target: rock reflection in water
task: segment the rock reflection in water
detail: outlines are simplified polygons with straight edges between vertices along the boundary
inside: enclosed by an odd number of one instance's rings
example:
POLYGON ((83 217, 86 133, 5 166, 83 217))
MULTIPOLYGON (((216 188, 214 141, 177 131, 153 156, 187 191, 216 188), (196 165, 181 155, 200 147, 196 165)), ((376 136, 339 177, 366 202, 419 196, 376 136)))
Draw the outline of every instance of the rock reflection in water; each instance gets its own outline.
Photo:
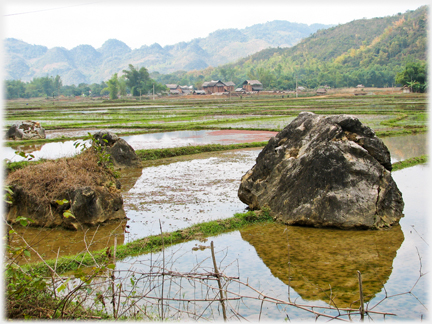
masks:
MULTIPOLYGON (((13 228, 19 235, 12 234, 10 244, 13 248, 26 245, 18 236, 23 236, 28 244, 34 248, 45 260, 52 259, 56 259, 57 255, 60 257, 64 256, 73 255, 84 252, 88 249, 90 251, 97 251, 114 245, 114 236, 117 236, 117 244, 123 244, 125 239, 124 234, 124 229, 125 221, 109 223, 76 231, 72 231, 59 228, 40 228, 28 227, 26 228, 18 226, 13 228)), ((31 258, 30 262, 39 262, 40 260, 35 253, 31 252, 31 258)), ((23 258, 16 260, 20 263, 27 263, 23 258)))
POLYGON ((277 224, 269 224, 265 226, 254 226, 240 231, 242 238, 251 244, 273 275, 294 289, 304 300, 322 300, 330 304, 330 297, 338 307, 348 307, 359 298, 357 274, 357 269, 362 273, 365 302, 369 301, 379 293, 391 274, 393 261, 404 239, 400 225, 384 230, 355 231, 288 226, 277 224))

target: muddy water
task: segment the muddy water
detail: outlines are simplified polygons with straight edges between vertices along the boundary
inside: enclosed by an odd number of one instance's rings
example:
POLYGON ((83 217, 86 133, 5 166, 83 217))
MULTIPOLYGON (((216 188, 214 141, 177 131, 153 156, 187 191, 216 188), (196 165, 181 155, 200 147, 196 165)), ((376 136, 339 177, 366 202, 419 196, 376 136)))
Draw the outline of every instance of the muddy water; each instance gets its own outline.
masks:
MULTIPOLYGON (((66 157, 71 157, 80 152, 81 148, 75 147, 74 143, 77 142, 81 144, 85 142, 81 140, 71 141, 58 142, 43 144, 21 145, 9 147, 2 147, 2 154, 3 158, 8 160, 11 162, 23 161, 25 159, 18 155, 16 155, 15 151, 24 152, 30 154, 34 156, 33 160, 46 159, 54 159, 66 157)), ((86 141, 88 146, 90 142, 86 141)))
MULTIPOLYGON (((399 225, 385 231, 347 231, 293 227, 276 224, 255 226, 210 238, 207 242, 193 241, 167 249, 166 254, 171 262, 167 266, 178 271, 190 271, 197 268, 197 264, 210 256, 208 247, 210 241, 214 241, 221 268, 227 275, 240 276, 241 280, 269 294, 286 300, 288 296, 299 303, 319 305, 329 305, 331 296, 338 307, 345 307, 358 298, 356 270, 363 273, 366 299, 372 307, 385 297, 384 284, 389 296, 409 291, 418 279, 420 266, 419 254, 422 258, 422 273, 428 272, 429 232, 426 223, 427 180, 430 169, 426 166, 417 166, 395 172, 393 176, 404 197, 405 204, 404 215, 399 225)), ((129 170, 122 178, 126 214, 130 218, 126 232, 120 224, 112 224, 88 231, 80 231, 20 229, 28 241, 39 244, 36 249, 47 258, 55 257, 60 246, 60 255, 74 254, 88 249, 100 249, 111 243, 113 235, 117 235, 122 243, 159 232, 159 218, 165 231, 170 231, 204 221, 217 218, 231 217, 234 213, 244 211, 245 207, 237 198, 237 190, 241 176, 253 165, 260 148, 227 152, 202 154, 198 156, 173 158, 162 161, 150 162, 142 169, 129 170)), ((384 300, 375 310, 397 313, 399 319, 420 319, 420 315, 428 315, 425 309, 412 295, 406 294, 384 300)), ((118 262, 116 270, 133 268, 145 272, 149 256, 144 255, 118 262)), ((251 320, 257 320, 261 302, 252 301, 245 305, 237 305, 242 315, 251 320)), ((286 313, 272 306, 265 306, 260 319, 279 320, 285 318, 286 313)), ((428 301, 426 277, 422 277, 412 292, 423 304, 428 301)), ((309 318, 305 312, 289 309, 290 318, 309 318)), ((206 260, 199 266, 211 270, 211 260, 206 260)), ((185 285, 182 293, 189 294, 193 290, 185 285)), ((152 254, 153 259, 162 258, 157 254, 152 254)), ((240 290, 245 294, 251 291, 240 290)))
MULTIPOLYGON (((404 197, 405 203, 405 217, 401 220, 400 225, 387 230, 377 231, 348 231, 284 226, 280 224, 255 225, 241 230, 208 238, 207 242, 193 241, 166 249, 165 254, 168 268, 177 271, 212 270, 209 247, 210 240, 215 242, 219 267, 229 276, 239 276, 241 280, 271 296, 286 300, 290 298, 299 304, 320 305, 335 304, 339 307, 358 307, 358 293, 357 270, 362 272, 365 300, 370 308, 375 307, 374 310, 396 313, 398 320, 418 320, 429 317, 425 306, 428 301, 427 275, 419 279, 419 271, 425 274, 430 270, 428 259, 429 245, 429 235, 426 223, 426 205, 428 197, 425 189, 430 168, 424 164, 392 173, 394 178, 404 197), (407 294, 410 289, 415 296, 407 294)), ((267 305, 263 309, 260 320, 283 320, 288 313, 290 319, 315 319, 306 312, 293 308, 285 309, 267 305)), ((148 271, 147 265, 162 258, 161 253, 130 258, 117 263, 116 270, 136 269, 139 273, 148 271)), ((249 300, 237 306, 237 310, 249 320, 257 320, 260 312, 261 302, 249 300)), ((186 282, 182 282, 182 295, 187 297, 196 296, 196 288, 188 286, 186 282)), ((231 285, 230 290, 246 295, 254 294, 248 289, 231 285)), ((372 315, 373 320, 383 320, 382 316, 372 315)), ((179 293, 174 289, 172 296, 179 293)))
POLYGON ((267 141, 278 132, 260 131, 225 130, 203 130, 201 131, 180 131, 126 136, 121 136, 135 149, 144 149, 167 148, 191 145, 220 144, 228 144, 267 141))
POLYGON ((428 133, 422 133, 418 134, 406 136, 401 136, 383 137, 382 139, 384 143, 388 148, 391 154, 392 163, 414 157, 420 156, 428 153, 428 133))
MULTIPOLYGON (((124 136, 120 136, 136 150, 144 149, 170 148, 191 145, 220 144, 229 144, 267 141, 278 132, 260 131, 224 130, 204 130, 202 131, 181 131, 124 136)), ((81 148, 74 145, 74 142, 83 143, 82 139, 77 141, 67 141, 43 144, 27 145, 22 145, 10 147, 3 147, 3 158, 13 162, 25 159, 15 154, 15 151, 21 151, 35 156, 34 160, 41 159, 53 159, 72 156, 80 152, 81 148)))
MULTIPOLYGON (((231 144, 238 143, 267 141, 278 132, 259 131, 223 130, 219 131, 211 130, 204 130, 202 131, 182 131, 125 136, 120 136, 124 139, 136 150, 141 149, 170 148, 191 145, 220 144, 231 144)), ((74 143, 77 141, 66 141, 44 144, 22 145, 2 148, 3 158, 12 161, 22 161, 23 158, 15 154, 15 151, 22 151, 35 156, 35 160, 43 158, 48 159, 53 159, 73 155, 79 153, 80 148, 75 148, 74 143)), ((396 162, 402 160, 427 153, 427 133, 412 135, 388 137, 381 138, 388 147, 392 156, 392 162, 396 162)), ((83 143, 80 139, 78 142, 83 143)))
MULTIPOLYGON (((55 138, 68 137, 75 137, 84 136, 88 135, 89 131, 92 134, 101 130, 102 129, 90 128, 82 128, 78 129, 71 129, 51 130, 47 130, 45 131, 46 135, 46 138, 51 139, 55 138)), ((131 132, 142 131, 142 129, 136 128, 135 129, 131 128, 118 128, 112 129, 108 128, 104 128, 104 130, 107 130, 114 133, 131 132)))
POLYGON ((125 210, 130 227, 129 232, 126 236, 127 241, 159 233, 159 219, 161 219, 164 231, 171 231, 206 221, 231 217, 238 212, 244 212, 246 205, 240 202, 237 196, 237 191, 241 178, 255 162, 256 157, 262 149, 251 149, 228 152, 203 154, 196 156, 169 160, 164 164, 144 168, 141 175, 133 182, 136 175, 128 176, 128 181, 120 180, 127 183, 123 193, 125 210), (133 186, 129 190, 128 188, 134 182, 133 186))
MULTIPOLYGON (((210 153, 147 162, 143 169, 131 169, 124 173, 119 180, 122 184, 122 192, 126 215, 129 219, 125 233, 121 230, 123 242, 127 242, 150 235, 159 233, 159 218, 164 231, 171 231, 187 227, 193 224, 216 219, 232 217, 235 213, 244 211, 246 206, 237 199, 237 191, 241 177, 255 163, 255 159, 261 149, 248 149, 229 152, 210 153)), ((43 231, 33 228, 20 228, 19 233, 31 238, 39 239, 45 236, 50 238, 37 245, 37 250, 48 257, 55 257, 59 246, 63 246, 59 255, 67 255, 81 252, 85 247, 83 235, 84 231, 73 232, 62 229, 54 229, 43 231)), ((97 230, 94 240, 102 242, 112 235, 113 228, 102 226, 97 230)))

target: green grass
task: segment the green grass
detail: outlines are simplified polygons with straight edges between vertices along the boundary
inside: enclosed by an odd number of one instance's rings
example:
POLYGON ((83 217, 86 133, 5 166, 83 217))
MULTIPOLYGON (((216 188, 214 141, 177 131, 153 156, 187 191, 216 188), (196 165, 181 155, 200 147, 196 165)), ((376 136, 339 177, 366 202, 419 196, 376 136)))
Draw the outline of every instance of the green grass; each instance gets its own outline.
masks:
POLYGON ((6 175, 19 169, 22 169, 30 165, 39 164, 44 162, 47 160, 41 159, 40 160, 32 161, 25 161, 4 163, 4 168, 6 171, 6 175))
POLYGON ((406 168, 414 166, 419 164, 423 164, 427 162, 428 158, 428 156, 426 155, 422 155, 422 156, 410 158, 402 161, 396 162, 392 164, 392 171, 397 171, 406 168))
MULTIPOLYGON (((168 246, 196 239, 212 236, 231 231, 236 230, 251 224, 263 222, 273 222, 269 209, 264 209, 261 211, 251 211, 244 213, 239 213, 230 218, 200 223, 187 228, 167 233, 163 233, 163 242, 161 235, 152 235, 117 247, 116 254, 117 260, 146 253, 161 251, 163 246, 168 246)), ((57 260, 46 260, 46 263, 52 268, 56 267, 59 274, 75 270, 83 266, 93 266, 95 261, 98 263, 110 263, 111 261, 106 252, 106 249, 94 252, 76 255, 63 257, 57 260)), ((22 267, 30 270, 35 275, 50 276, 50 272, 45 263, 39 262, 38 263, 28 264, 22 267)))
POLYGON ((158 149, 140 150, 136 150, 136 153, 142 161, 153 160, 172 157, 188 155, 197 154, 207 152, 219 151, 239 149, 243 148, 262 147, 266 145, 267 141, 263 142, 257 142, 234 144, 225 145, 217 144, 212 144, 193 146, 188 146, 173 148, 158 149))

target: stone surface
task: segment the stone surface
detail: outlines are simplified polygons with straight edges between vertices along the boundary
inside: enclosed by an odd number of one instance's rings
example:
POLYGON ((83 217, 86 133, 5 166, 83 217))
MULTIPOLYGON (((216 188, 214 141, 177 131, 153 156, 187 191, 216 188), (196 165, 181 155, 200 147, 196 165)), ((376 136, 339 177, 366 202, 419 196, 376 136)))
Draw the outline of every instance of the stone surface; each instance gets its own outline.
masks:
POLYGON ((101 131, 94 134, 94 138, 98 140, 102 145, 106 147, 106 152, 111 155, 111 160, 115 168, 128 167, 141 167, 141 161, 137 155, 136 155, 135 151, 124 139, 120 138, 115 134, 108 131, 101 131))
POLYGON ((388 149, 369 127, 365 126, 354 116, 340 115, 326 117, 304 112, 274 137, 270 139, 267 145, 259 155, 256 161, 256 165, 243 176, 238 193, 240 200, 254 210, 269 207, 273 216, 287 224, 321 227, 354 228, 379 228, 398 223, 402 215, 404 204, 401 194, 391 176, 391 163, 388 149))
POLYGON ((45 139, 46 137, 45 133, 45 129, 41 127, 40 123, 38 122, 28 120, 14 123, 9 129, 6 134, 6 139, 20 140, 39 139, 45 139))
POLYGON ((56 227, 60 226, 69 229, 76 230, 82 227, 79 225, 89 226, 93 226, 104 223, 108 221, 125 219, 126 215, 123 208, 123 199, 120 190, 104 186, 99 186, 95 188, 85 187, 76 189, 65 195, 69 198, 69 202, 61 205, 54 201, 48 206, 41 205, 20 186, 12 187, 13 193, 13 205, 7 207, 7 222, 14 224, 18 216, 24 216, 33 220, 31 226, 44 227, 56 227), (68 210, 71 212, 74 217, 65 217, 63 213, 68 210))

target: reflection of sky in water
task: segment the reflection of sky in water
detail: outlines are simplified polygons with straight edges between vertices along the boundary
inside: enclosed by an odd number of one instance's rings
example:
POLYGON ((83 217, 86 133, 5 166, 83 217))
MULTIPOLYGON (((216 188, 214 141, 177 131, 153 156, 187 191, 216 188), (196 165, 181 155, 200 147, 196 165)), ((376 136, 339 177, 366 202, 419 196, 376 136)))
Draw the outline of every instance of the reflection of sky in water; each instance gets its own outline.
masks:
MULTIPOLYGON (((120 136, 124 139, 136 150, 143 149, 171 148, 192 145, 219 144, 229 144, 245 142, 265 141, 275 134, 271 132, 238 131, 240 130, 224 131, 203 130, 201 131, 182 131, 125 136, 120 136)), ((388 137, 381 138, 390 151, 391 155, 392 163, 425 154, 427 154, 427 133, 420 134, 388 137)), ((72 144, 76 141, 68 141, 66 142, 60 142, 43 144, 42 148, 38 151, 34 151, 35 159, 43 158, 52 159, 73 155, 79 152, 72 144)), ((15 161, 20 161, 24 159, 14 154, 17 148, 3 147, 3 157, 15 161)))
MULTIPOLYGON (((44 159, 55 159, 65 157, 70 157, 80 152, 81 148, 75 148, 74 143, 76 142, 83 143, 82 139, 77 141, 71 141, 61 142, 49 143, 42 145, 39 150, 27 153, 35 156, 33 160, 44 159)), ((20 156, 15 154, 16 148, 8 147, 2 147, 4 159, 7 159, 13 162, 21 161, 25 159, 20 156)))
MULTIPOLYGON (((194 271, 201 261, 201 270, 212 271, 212 266, 209 249, 193 251, 196 246, 210 246, 210 240, 214 242, 219 267, 229 276, 240 276, 240 280, 271 296, 288 300, 288 285, 275 277, 269 268, 257 254, 255 247, 243 240, 239 232, 235 231, 214 237, 210 237, 204 242, 196 240, 165 249, 166 268, 177 271, 187 272, 194 271)), ((400 222, 405 238, 392 264, 392 272, 385 285, 388 296, 408 292, 414 285, 418 279, 420 266, 417 251, 422 258, 423 267, 422 274, 429 271, 428 259, 429 245, 428 228, 425 223, 426 219, 427 188, 429 169, 425 164, 394 172, 393 176, 404 197, 405 205, 405 216, 400 222), (413 225, 417 232, 413 231, 413 225)), ((426 319, 429 313, 416 299, 413 295, 404 294, 399 296, 386 299, 373 310, 394 313, 398 316, 385 319, 408 320, 420 319, 423 315, 426 319)), ((146 272, 151 259, 152 264, 160 264, 162 257, 160 253, 155 253, 125 259, 117 263, 116 270, 120 270, 133 268, 139 271, 146 272)), ((291 319, 315 319, 306 312, 290 307, 286 312, 269 305, 263 309, 261 320, 280 320, 286 317, 287 312, 291 319)), ((239 305, 241 314, 250 320, 258 320, 261 303, 254 301, 248 301, 239 305)), ((419 300, 427 305, 428 295, 427 277, 423 277, 412 291, 419 300)), ((291 287, 289 296, 299 304, 326 305, 324 301, 313 301, 303 300, 291 287)), ((386 296, 383 289, 375 298, 368 303, 370 308, 379 302, 386 296)), ((194 293, 194 289, 185 282, 182 286, 182 293, 194 293)), ((153 228, 155 234, 159 233, 159 228, 156 219, 153 228)), ((239 292, 237 285, 231 285, 229 290, 239 292)), ((372 315, 373 320, 383 320, 381 315, 372 315)), ((328 287, 319 287, 311 286, 310 289, 328 289, 328 287)), ((163 231, 169 231, 167 227, 163 225, 163 231)), ((362 285, 369 285, 366 280, 362 285)), ((356 272, 351 275, 356 277, 356 272)))
POLYGON ((269 132, 239 131, 227 131, 202 130, 200 131, 180 131, 161 133, 144 134, 128 136, 122 136, 135 150, 144 149, 171 148, 192 145, 219 144, 229 144, 245 142, 261 141, 265 141, 276 134, 269 132))

